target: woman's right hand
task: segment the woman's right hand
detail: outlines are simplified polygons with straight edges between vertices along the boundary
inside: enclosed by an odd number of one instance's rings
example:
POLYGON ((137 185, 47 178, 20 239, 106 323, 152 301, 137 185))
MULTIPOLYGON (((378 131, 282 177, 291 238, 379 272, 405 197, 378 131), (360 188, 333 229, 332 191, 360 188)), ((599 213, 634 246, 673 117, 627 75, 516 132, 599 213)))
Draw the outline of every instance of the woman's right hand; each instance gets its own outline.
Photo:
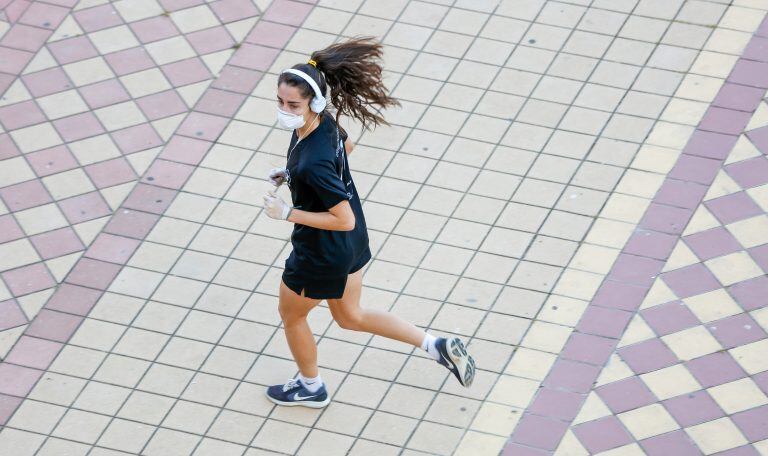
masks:
POLYGON ((286 168, 274 168, 269 171, 268 180, 273 186, 278 187, 284 183, 287 178, 288 172, 286 168))

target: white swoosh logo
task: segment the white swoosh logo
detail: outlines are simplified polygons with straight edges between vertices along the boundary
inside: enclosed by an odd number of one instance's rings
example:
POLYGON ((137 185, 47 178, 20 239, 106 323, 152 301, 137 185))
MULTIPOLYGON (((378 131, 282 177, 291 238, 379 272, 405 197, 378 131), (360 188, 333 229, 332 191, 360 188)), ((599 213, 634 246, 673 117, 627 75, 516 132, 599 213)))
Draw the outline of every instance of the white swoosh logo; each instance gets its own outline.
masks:
POLYGON ((306 396, 301 396, 300 393, 296 392, 294 396, 294 400, 301 400, 313 398, 317 396, 317 395, 306 396))
POLYGON ((441 357, 447 364, 451 369, 455 368, 455 363, 448 357, 446 357, 441 351, 440 355, 441 357))

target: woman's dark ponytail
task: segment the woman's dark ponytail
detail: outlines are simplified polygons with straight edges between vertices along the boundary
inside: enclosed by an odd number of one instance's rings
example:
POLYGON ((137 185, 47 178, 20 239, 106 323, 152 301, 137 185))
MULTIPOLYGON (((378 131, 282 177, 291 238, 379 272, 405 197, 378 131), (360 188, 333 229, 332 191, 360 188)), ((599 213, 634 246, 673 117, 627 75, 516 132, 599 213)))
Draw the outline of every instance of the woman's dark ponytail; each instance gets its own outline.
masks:
MULTIPOLYGON (((334 44, 322 50, 313 52, 310 58, 314 65, 307 63, 293 66, 313 77, 322 91, 326 93, 326 87, 330 87, 330 101, 337 110, 336 117, 337 124, 340 113, 349 116, 359 121, 363 128, 389 123, 377 112, 384 108, 401 105, 398 101, 387 94, 387 90, 382 81, 381 59, 383 52, 381 44, 373 37, 359 37, 334 44), (372 105, 377 109, 371 109, 372 105)), ((288 73, 283 73, 277 83, 286 82, 291 85, 303 87, 304 96, 313 96, 312 90, 306 82, 288 73)))

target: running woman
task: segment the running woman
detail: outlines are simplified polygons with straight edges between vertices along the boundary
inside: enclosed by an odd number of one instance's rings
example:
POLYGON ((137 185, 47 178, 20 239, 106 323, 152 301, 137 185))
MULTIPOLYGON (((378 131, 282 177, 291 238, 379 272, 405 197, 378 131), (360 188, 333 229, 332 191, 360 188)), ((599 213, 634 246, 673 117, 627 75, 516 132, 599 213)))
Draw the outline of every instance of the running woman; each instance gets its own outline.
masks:
POLYGON ((459 338, 437 338, 390 313, 361 308, 362 269, 371 258, 365 220, 360 199, 351 176, 347 157, 355 147, 338 123, 341 113, 359 121, 364 129, 387 123, 380 114, 369 109, 371 105, 381 108, 400 105, 395 99, 388 96, 382 81, 382 46, 372 38, 364 37, 335 44, 312 54, 309 61, 285 70, 279 75, 277 86, 277 119, 280 126, 293 131, 287 154, 287 166, 270 170, 268 179, 277 188, 264 196, 264 208, 269 217, 295 223, 291 239, 293 250, 286 262, 279 292, 279 310, 288 344, 300 374, 285 384, 270 386, 266 393, 270 400, 280 405, 322 408, 330 402, 329 394, 318 372, 316 343, 306 319, 309 312, 322 300, 326 300, 334 320, 343 328, 391 338, 423 349, 435 360, 449 369, 463 386, 471 386, 476 364, 459 338), (284 201, 275 191, 284 182, 290 189, 292 205, 284 201), (329 87, 331 104, 337 109, 335 119, 329 112, 325 94, 329 87))

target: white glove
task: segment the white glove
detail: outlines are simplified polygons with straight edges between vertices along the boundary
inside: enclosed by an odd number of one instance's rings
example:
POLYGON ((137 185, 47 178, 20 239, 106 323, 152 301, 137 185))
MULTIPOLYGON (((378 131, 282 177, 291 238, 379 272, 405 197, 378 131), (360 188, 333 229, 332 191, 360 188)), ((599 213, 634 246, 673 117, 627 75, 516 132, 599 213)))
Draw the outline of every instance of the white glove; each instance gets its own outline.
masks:
POLYGON ((269 171, 268 180, 273 186, 278 187, 286 181, 288 172, 286 168, 274 168, 269 171))
POLYGON ((268 216, 274 219, 281 220, 287 220, 293 208, 282 199, 282 198, 272 191, 268 191, 263 197, 265 210, 268 216))

